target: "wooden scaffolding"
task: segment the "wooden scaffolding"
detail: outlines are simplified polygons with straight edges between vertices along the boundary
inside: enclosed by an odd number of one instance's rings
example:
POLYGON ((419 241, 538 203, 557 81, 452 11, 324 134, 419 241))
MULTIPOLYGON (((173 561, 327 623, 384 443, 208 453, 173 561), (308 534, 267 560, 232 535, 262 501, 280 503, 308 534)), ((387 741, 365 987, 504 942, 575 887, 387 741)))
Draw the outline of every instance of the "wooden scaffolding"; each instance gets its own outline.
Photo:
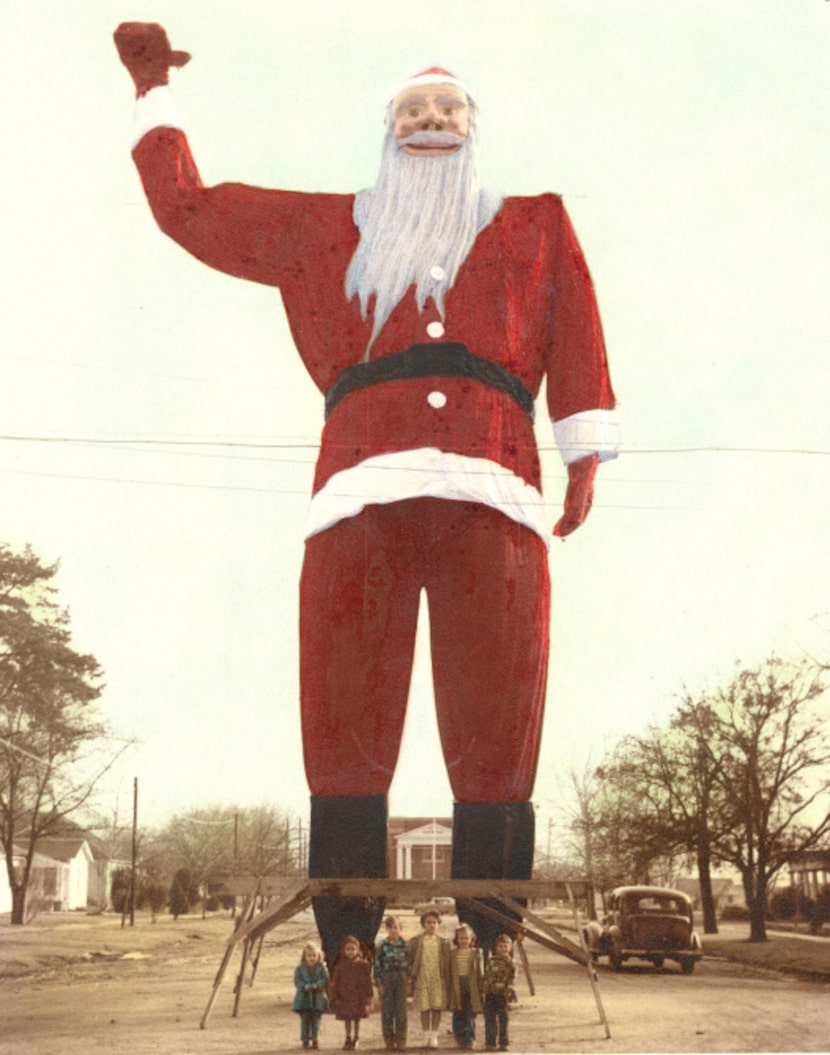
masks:
POLYGON ((223 883, 222 893, 244 897, 243 906, 226 945, 200 1025, 204 1030, 235 950, 241 945, 241 960, 234 990, 233 1017, 238 1016, 243 988, 249 972, 248 984, 253 985, 265 934, 311 906, 313 898, 319 896, 384 898, 391 911, 397 905, 409 905, 439 897, 452 897, 457 905, 467 906, 503 924, 512 931, 518 930, 518 950, 532 996, 534 988, 523 942, 526 938, 585 967, 606 1039, 612 1036, 600 995, 593 961, 585 946, 579 917, 578 902, 593 905, 593 888, 585 881, 515 880, 438 880, 344 879, 287 879, 235 877, 223 883), (522 902, 533 900, 563 900, 569 902, 578 940, 573 940, 522 902), (521 922, 486 903, 495 899, 516 914, 521 922))

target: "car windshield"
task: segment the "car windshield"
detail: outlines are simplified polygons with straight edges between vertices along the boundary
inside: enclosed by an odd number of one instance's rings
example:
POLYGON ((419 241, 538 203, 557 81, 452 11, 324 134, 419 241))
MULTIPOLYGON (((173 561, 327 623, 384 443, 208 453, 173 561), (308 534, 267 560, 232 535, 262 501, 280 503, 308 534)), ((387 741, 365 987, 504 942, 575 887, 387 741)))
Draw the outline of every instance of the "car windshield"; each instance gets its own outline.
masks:
POLYGON ((633 896, 628 900, 627 907, 629 912, 640 914, 675 914, 686 915, 685 904, 678 898, 667 895, 642 895, 640 896, 633 896))

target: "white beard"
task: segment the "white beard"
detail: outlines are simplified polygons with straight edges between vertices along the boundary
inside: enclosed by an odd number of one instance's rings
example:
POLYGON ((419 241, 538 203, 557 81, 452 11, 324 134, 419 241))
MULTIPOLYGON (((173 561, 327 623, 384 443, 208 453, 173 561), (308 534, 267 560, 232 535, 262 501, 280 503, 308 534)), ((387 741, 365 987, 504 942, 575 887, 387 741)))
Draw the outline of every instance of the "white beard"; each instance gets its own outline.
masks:
POLYGON ((353 214, 362 236, 345 275, 345 292, 350 301, 357 293, 364 318, 368 317, 370 299, 374 296, 372 333, 364 357, 365 361, 379 332, 409 287, 414 284, 419 311, 431 296, 443 318, 445 294, 452 285, 480 230, 490 223, 501 204, 501 197, 478 189, 475 124, 461 148, 452 154, 435 157, 412 157, 399 149, 391 126, 387 131, 376 188, 358 193, 353 214), (429 272, 438 264, 447 278, 437 281, 429 272))

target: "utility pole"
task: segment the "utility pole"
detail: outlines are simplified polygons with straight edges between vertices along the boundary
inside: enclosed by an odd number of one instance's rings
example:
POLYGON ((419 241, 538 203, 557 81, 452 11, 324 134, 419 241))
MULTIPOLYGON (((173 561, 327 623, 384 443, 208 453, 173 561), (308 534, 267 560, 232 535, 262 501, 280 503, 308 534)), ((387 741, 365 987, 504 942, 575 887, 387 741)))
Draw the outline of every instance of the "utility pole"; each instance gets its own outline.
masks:
POLYGON ((138 778, 134 776, 133 816, 132 837, 131 858, 132 870, 130 920, 130 925, 134 927, 135 919, 136 885, 137 853, 137 829, 138 807, 138 778))
POLYGON ((137 846, 137 812, 138 790, 137 776, 134 780, 131 856, 130 883, 122 912, 121 926, 122 930, 125 925, 128 904, 129 906, 130 926, 134 926, 135 916, 136 876, 137 846))

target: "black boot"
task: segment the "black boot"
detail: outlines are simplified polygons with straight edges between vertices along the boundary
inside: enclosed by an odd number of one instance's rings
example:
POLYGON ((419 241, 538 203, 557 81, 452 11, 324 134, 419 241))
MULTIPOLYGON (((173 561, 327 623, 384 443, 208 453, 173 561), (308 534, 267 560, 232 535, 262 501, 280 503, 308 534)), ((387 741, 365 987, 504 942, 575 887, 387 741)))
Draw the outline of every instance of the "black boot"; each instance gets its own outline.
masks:
MULTIPOLYGON (((349 797, 333 796, 312 796, 309 847, 309 878, 386 878, 387 804, 386 795, 349 797)), ((313 898, 313 908, 327 963, 331 967, 343 941, 351 934, 359 940, 363 948, 372 947, 383 916, 385 901, 377 898, 323 896, 313 898)))
MULTIPOLYGON (((530 879, 532 874, 535 834, 535 817, 532 803, 454 803, 452 861, 452 879, 530 879)), ((458 908, 458 919, 472 927, 482 949, 491 950, 496 937, 503 932, 514 935, 516 928, 496 921, 462 904, 458 908)), ((519 915, 497 900, 485 899, 484 903, 517 920, 519 915)))

